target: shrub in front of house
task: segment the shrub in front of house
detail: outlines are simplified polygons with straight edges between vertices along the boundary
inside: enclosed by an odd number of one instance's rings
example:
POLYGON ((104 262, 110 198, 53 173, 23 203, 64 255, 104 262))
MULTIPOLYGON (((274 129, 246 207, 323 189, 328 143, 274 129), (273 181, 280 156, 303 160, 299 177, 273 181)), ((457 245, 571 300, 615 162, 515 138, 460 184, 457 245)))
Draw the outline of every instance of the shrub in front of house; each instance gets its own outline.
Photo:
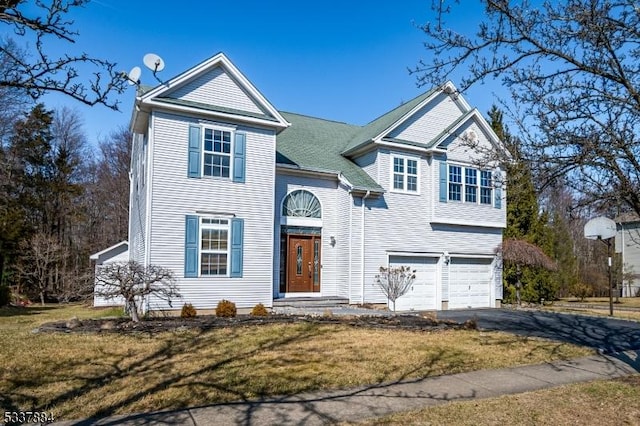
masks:
POLYGON ((226 318, 236 317, 237 311, 235 303, 222 299, 218 304, 216 308, 216 317, 228 317, 226 318))
POLYGON ((184 318, 192 318, 196 317, 197 313, 196 309, 194 307, 191 303, 188 303, 183 305, 181 312, 181 317, 184 318))
POLYGON ((258 303, 260 304, 255 305, 252 310, 250 314, 252 316, 264 317, 269 315, 267 314, 269 314, 267 310, 262 303, 258 303))

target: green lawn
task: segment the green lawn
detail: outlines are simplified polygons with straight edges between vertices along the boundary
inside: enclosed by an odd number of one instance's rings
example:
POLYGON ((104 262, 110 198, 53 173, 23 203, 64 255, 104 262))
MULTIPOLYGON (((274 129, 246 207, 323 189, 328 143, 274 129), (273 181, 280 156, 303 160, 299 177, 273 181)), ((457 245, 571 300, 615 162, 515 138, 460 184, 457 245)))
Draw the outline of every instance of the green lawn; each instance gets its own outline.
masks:
POLYGON ((0 338, 5 345, 0 354, 0 409, 9 411, 24 410, 51 411, 58 420, 176 408, 281 394, 293 394, 306 391, 349 387, 474 370, 537 363, 588 355, 590 350, 562 343, 498 333, 470 330, 425 332, 356 328, 338 324, 296 323, 224 328, 207 331, 181 330, 156 334, 120 335, 116 334, 32 333, 33 329, 42 323, 72 317, 87 318, 112 315, 118 312, 91 309, 80 306, 48 306, 23 309, 0 309, 0 338))

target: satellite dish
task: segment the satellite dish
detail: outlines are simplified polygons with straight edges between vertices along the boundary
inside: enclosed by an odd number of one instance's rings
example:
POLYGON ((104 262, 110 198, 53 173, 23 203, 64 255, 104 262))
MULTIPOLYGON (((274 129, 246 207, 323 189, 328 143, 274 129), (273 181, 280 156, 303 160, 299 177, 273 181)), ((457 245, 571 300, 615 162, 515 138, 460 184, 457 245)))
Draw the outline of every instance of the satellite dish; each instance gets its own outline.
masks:
POLYGON ((165 64, 161 57, 156 54, 152 53, 148 53, 143 57, 143 61, 144 65, 155 73, 164 69, 165 64))
POLYGON ((605 217, 598 217, 588 221, 584 227, 584 237, 588 239, 594 239, 592 240, 601 239, 603 240, 611 238, 615 236, 617 231, 616 228, 616 223, 612 220, 605 217))
POLYGON ((141 68, 137 66, 132 68, 130 72, 127 74, 127 78, 130 85, 132 85, 139 84, 140 80, 141 72, 141 68))

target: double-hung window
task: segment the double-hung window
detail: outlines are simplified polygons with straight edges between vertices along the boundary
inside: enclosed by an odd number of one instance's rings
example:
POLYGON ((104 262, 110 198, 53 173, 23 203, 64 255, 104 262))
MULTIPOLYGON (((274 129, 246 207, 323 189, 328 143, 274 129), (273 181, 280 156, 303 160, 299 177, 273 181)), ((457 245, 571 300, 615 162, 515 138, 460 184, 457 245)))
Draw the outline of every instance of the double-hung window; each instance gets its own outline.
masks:
POLYGON ((492 205, 493 199, 493 191, 492 172, 490 171, 450 164, 448 167, 448 201, 461 201, 468 203, 487 205, 492 205))
POLYGON ((491 205, 492 203, 493 196, 492 177, 492 171, 480 171, 480 204, 491 205))
POLYGON ((449 187, 448 196, 449 200, 454 201, 462 201, 462 167, 455 165, 449 165, 449 187))
POLYGON ((190 124, 188 135, 188 151, 187 174, 188 178, 214 177, 228 179, 234 182, 245 183, 246 155, 246 144, 247 140, 245 132, 238 131, 231 127, 217 126, 203 126, 196 124, 190 124))
POLYGON ((418 193, 418 160, 415 158, 411 158, 399 156, 392 156, 392 186, 393 190, 399 192, 418 193))
POLYGON ((478 191, 477 180, 477 170, 473 168, 465 168, 465 202, 477 203, 477 195, 478 191))
POLYGON ((229 178, 231 167, 231 132, 226 130, 213 129, 209 128, 204 128, 204 147, 203 151, 204 157, 203 165, 204 163, 203 175, 209 176, 229 178))
POLYGON ((200 231, 200 275, 227 275, 229 254, 229 219, 201 218, 200 231))

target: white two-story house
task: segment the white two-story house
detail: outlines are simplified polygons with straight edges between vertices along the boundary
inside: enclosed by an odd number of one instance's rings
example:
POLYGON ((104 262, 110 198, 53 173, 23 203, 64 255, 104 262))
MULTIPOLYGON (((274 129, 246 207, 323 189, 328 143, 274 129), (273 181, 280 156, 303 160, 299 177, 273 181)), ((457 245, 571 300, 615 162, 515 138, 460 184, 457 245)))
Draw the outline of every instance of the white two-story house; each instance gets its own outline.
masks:
MULTIPOLYGON (((488 150, 502 149, 499 140, 478 111, 470 107, 450 82, 405 103, 362 127, 277 110, 223 54, 218 54, 161 85, 138 90, 131 121, 133 140, 129 248, 130 258, 144 264, 157 264, 174 271, 184 303, 191 303, 198 309, 214 308, 221 299, 232 300, 239 307, 272 306, 274 299, 289 297, 341 297, 353 304, 387 302, 374 280, 382 265, 408 265, 416 269, 416 278, 410 292, 397 301, 398 310, 432 310, 496 306, 502 297, 501 270, 495 255, 505 224, 505 192, 502 173, 482 158, 488 150)), ((164 301, 151 298, 145 302, 146 309, 169 309, 164 301)))

